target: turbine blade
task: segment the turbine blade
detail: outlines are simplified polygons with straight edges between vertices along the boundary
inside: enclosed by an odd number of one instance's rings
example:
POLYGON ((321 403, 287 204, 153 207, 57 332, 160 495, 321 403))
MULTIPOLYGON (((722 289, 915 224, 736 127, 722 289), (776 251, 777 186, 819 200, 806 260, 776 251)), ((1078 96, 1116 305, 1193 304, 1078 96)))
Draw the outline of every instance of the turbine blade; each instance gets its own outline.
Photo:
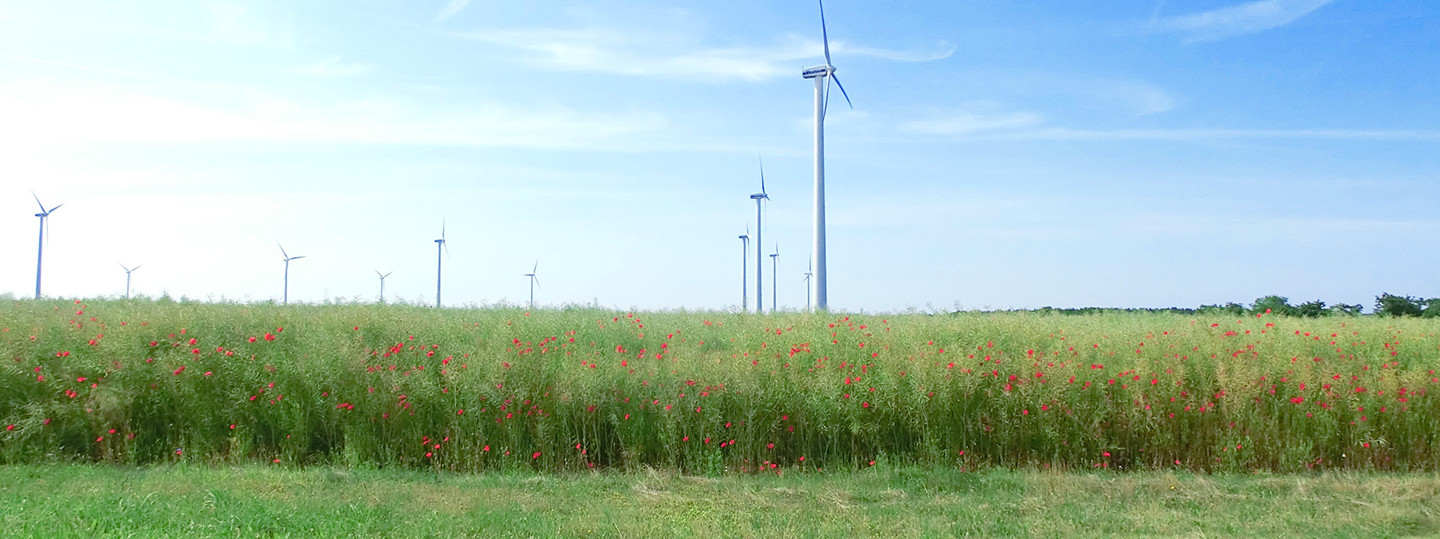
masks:
POLYGON ((45 207, 44 207, 43 203, 40 202, 37 195, 32 191, 32 196, 36 200, 37 204, 40 208, 42 213, 46 213, 45 207))
POLYGON ((757 158, 759 162, 760 179, 762 190, 762 194, 768 200, 768 194, 766 190, 763 163, 763 158, 757 154, 757 158))
POLYGON ((539 280, 537 276, 532 276, 537 288, 539 288, 543 289, 543 285, 542 287, 539 280))
POLYGON ((537 259, 532 270, 532 274, 537 272, 538 268, 538 259, 537 259))
POLYGON ((823 0, 818 0, 822 25, 822 44, 823 42, 825 60, 827 65, 831 65, 831 58, 828 43, 828 32, 826 27, 823 9, 823 0))
POLYGON ((384 278, 380 273, 378 270, 374 270, 374 271, 377 275, 378 276, 383 279, 384 278))
POLYGON ((283 248, 283 245, 280 245, 277 241, 277 246, 279 247, 282 252, 282 254, 286 259, 290 258, 288 254, 283 248))
POLYGON ((836 85, 840 90, 847 103, 852 110, 854 109, 853 104, 847 94, 843 86, 838 79, 832 74, 829 78, 833 79, 836 85))
POLYGON ((392 274, 393 274, 393 270, 392 272, 388 272, 382 276, 382 278, 387 277, 392 274))
POLYGON ((303 256, 299 256, 291 257, 291 260, 301 259, 306 257, 302 255, 303 256))
POLYGON ((48 214, 56 210, 60 207, 64 205, 62 203, 44 212, 48 214))

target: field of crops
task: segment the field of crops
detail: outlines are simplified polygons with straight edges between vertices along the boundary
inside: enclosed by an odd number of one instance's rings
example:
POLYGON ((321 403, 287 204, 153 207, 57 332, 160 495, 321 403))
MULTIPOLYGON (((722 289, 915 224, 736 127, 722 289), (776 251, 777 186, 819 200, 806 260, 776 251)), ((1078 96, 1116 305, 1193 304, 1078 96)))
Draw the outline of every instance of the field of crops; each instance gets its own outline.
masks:
POLYGON ((796 473, 902 464, 923 466, 1295 471, 1309 469, 1440 470, 1440 386, 1440 321, 1346 316, 1313 319, 1261 316, 962 314, 953 316, 690 313, 620 313, 583 309, 537 311, 436 309, 377 305, 282 306, 131 301, 9 301, 0 307, 0 463, 91 461, 144 464, 177 461, 209 463, 260 462, 276 465, 392 466, 463 471, 498 469, 574 470, 655 466, 692 473, 796 473))

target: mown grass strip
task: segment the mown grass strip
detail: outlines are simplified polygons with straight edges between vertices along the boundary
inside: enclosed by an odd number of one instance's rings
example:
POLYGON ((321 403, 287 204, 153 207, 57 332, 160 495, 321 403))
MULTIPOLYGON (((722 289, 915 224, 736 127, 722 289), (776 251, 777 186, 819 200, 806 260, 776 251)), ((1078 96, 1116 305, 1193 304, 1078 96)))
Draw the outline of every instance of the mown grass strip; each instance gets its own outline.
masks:
POLYGON ((173 466, 139 468, 96 465, 0 466, 0 533, 10 536, 347 536, 728 537, 1113 536, 1295 536, 1378 537, 1440 534, 1440 475, 1424 474, 1193 475, 1166 471, 1128 474, 995 470, 962 473, 950 468, 891 468, 836 474, 697 477, 657 471, 560 474, 459 474, 393 470, 297 469, 247 466, 230 468, 173 466))

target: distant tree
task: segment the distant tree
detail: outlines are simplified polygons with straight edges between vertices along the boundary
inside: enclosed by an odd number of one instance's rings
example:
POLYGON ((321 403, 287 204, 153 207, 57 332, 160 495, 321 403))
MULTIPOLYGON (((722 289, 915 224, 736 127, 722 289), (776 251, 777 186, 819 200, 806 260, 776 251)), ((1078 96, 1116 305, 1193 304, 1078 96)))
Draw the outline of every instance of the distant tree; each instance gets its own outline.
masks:
POLYGON ((1251 313, 1254 314, 1264 313, 1268 311, 1272 314, 1281 315, 1295 315, 1293 307, 1288 304, 1288 298, 1281 296, 1271 295, 1256 299, 1251 308, 1251 313))
POLYGON ((1399 296, 1386 293, 1376 297, 1375 313, 1387 316, 1419 316, 1423 313, 1422 304, 1426 301, 1410 296, 1399 296))
POLYGON ((1293 307, 1292 311, 1295 316, 1315 318, 1332 314, 1326 307, 1326 302, 1319 300, 1314 300, 1293 307))
POLYGON ((1244 306, 1238 303, 1230 302, 1224 305, 1215 304, 1209 305, 1203 305, 1195 311, 1200 314, 1222 314, 1241 315, 1245 314, 1246 310, 1244 306))
POLYGON ((1336 315, 1357 316, 1361 314, 1363 308, 1361 304, 1351 304, 1337 303, 1329 308, 1330 313, 1336 315))
POLYGON ((1425 301, 1425 307, 1420 316, 1423 318, 1440 318, 1440 298, 1432 298, 1425 301))

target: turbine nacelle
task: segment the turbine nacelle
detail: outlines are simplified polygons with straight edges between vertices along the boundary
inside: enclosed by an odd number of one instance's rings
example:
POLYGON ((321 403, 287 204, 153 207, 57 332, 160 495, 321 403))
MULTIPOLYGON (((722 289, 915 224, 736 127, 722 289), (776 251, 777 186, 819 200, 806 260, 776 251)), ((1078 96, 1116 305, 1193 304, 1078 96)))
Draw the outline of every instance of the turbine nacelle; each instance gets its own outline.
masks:
POLYGON ((831 65, 822 65, 809 68, 802 71, 802 77, 805 79, 811 79, 820 77, 831 76, 836 72, 836 68, 831 65))

